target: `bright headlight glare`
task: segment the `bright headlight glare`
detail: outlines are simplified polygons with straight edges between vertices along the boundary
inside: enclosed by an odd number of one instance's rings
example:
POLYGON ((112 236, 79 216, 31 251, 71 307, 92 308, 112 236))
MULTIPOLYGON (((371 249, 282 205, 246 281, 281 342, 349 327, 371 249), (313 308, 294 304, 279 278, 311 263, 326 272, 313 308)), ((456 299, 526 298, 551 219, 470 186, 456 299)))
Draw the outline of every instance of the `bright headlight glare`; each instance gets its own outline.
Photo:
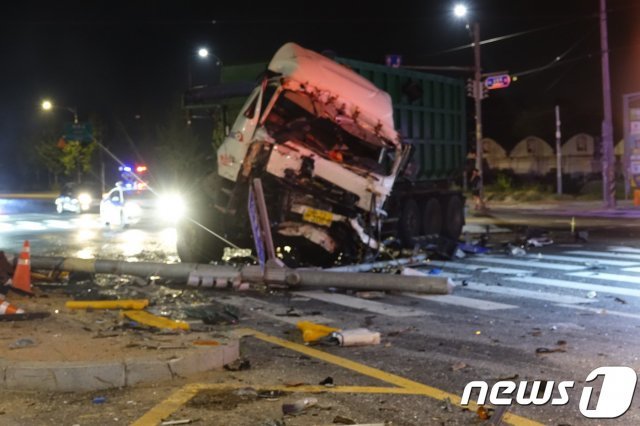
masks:
POLYGON ((158 200, 158 213, 160 217, 166 220, 172 221, 176 221, 183 217, 186 211, 186 205, 183 198, 177 194, 168 194, 161 196, 158 200))
POLYGON ((78 201, 82 204, 90 204, 92 200, 91 196, 89 194, 85 193, 81 193, 78 197, 78 201))

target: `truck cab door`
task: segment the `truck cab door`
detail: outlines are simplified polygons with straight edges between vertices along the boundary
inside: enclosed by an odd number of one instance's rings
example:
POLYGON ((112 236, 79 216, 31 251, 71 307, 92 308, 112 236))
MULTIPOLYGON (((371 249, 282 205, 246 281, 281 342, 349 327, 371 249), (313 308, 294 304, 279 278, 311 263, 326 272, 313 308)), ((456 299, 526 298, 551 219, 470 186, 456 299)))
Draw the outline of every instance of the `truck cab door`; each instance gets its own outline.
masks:
POLYGON ((251 144, 256 130, 259 125, 263 102, 263 98, 267 84, 267 80, 263 80, 262 85, 256 88, 245 103, 234 123, 230 132, 225 138, 217 152, 218 172, 220 176, 235 182, 236 181, 244 159, 251 144))

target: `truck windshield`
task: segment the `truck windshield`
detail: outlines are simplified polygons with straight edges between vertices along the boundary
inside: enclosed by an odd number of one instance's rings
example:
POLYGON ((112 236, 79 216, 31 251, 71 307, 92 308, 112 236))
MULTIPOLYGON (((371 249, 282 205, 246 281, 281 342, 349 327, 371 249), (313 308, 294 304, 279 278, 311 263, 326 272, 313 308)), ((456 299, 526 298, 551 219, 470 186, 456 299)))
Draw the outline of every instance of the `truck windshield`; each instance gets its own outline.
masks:
POLYGON ((388 175, 391 171, 393 149, 387 150, 388 145, 384 140, 360 127, 353 120, 330 109, 323 104, 315 101, 306 93, 290 91, 283 91, 265 119, 265 126, 270 135, 279 143, 290 141, 298 142, 322 156, 338 162, 357 167, 380 174, 388 175))

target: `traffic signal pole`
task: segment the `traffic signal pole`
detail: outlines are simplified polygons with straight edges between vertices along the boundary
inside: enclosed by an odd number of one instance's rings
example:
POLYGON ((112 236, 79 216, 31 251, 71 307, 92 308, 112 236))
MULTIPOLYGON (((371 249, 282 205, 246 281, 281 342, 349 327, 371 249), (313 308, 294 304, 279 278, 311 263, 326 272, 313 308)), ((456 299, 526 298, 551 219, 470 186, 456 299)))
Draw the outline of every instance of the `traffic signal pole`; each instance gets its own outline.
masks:
POLYGON ((610 81, 608 46, 607 23, 606 0, 600 0, 600 24, 602 80, 603 102, 604 117, 602 125, 602 152, 604 157, 602 162, 603 192, 603 200, 606 207, 612 208, 616 207, 615 191, 615 166, 613 135, 611 94, 610 81))

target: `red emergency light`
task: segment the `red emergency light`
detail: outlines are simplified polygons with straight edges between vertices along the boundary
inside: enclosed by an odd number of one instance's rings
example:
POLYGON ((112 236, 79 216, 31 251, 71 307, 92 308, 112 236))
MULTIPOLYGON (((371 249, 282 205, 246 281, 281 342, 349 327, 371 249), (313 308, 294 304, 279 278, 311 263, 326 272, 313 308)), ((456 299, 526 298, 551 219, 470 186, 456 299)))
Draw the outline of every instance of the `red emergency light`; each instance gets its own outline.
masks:
POLYGON ((147 166, 141 165, 136 167, 136 172, 138 173, 142 173, 147 171, 147 166))

